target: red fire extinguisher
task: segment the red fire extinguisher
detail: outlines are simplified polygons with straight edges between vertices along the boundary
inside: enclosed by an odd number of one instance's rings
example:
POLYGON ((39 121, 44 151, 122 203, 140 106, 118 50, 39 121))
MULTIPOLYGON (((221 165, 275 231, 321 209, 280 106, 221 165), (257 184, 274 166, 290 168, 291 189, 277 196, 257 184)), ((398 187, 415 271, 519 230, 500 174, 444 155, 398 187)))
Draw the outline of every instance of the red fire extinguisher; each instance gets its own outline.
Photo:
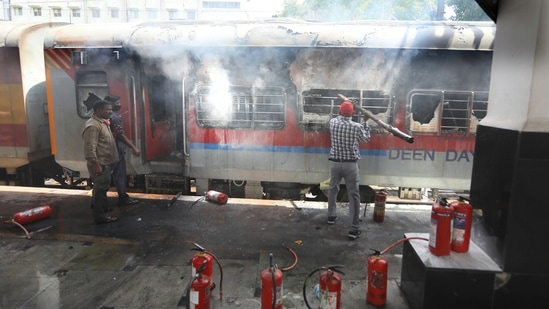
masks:
POLYGON ((204 260, 202 265, 197 269, 197 273, 193 276, 191 281, 190 286, 187 291, 187 308, 192 309, 209 309, 211 301, 211 292, 214 287, 211 278, 203 274, 203 272, 206 268, 207 262, 208 261, 204 260))
POLYGON ((4 222, 4 224, 13 224, 21 228, 25 233, 27 238, 30 239, 30 234, 26 228, 22 225, 50 217, 52 213, 52 209, 49 205, 45 205, 14 214, 11 219, 4 222))
POLYGON ((432 205, 429 239, 429 249, 434 255, 441 256, 445 256, 450 254, 451 248, 452 234, 454 214, 453 208, 449 206, 447 201, 444 197, 432 205))
POLYGON ((373 214, 373 218, 375 222, 382 222, 384 221, 385 213, 385 205, 387 196, 387 192, 383 190, 382 190, 375 192, 375 201, 373 214))
POLYGON ((345 275, 339 268, 344 267, 341 265, 332 265, 334 266, 321 267, 313 271, 306 278, 303 287, 303 295, 305 303, 309 309, 311 309, 307 297, 307 283, 310 277, 318 271, 322 271, 319 277, 319 300, 320 298, 318 309, 341 309, 341 303, 342 280, 341 275, 345 275))
POLYGON ((367 260, 367 274, 368 272, 367 281, 367 289, 366 298, 367 302, 372 304, 376 306, 381 306, 386 303, 387 289, 388 263, 387 259, 381 255, 381 252, 375 250, 374 254, 370 255, 367 260))
POLYGON ((228 202, 228 198, 227 194, 220 192, 212 190, 210 190, 206 192, 205 197, 206 200, 217 204, 222 205, 226 204, 228 202))
POLYGON ((213 275, 213 261, 215 260, 217 264, 220 271, 220 278, 219 282, 220 290, 220 300, 223 297, 222 292, 223 272, 221 264, 217 258, 213 253, 209 252, 203 247, 196 243, 193 243, 194 246, 191 250, 199 251, 191 258, 192 271, 192 275, 193 279, 198 273, 201 268, 201 277, 207 276, 211 281, 211 290, 215 289, 215 285, 213 275))
POLYGON ((273 256, 271 252, 270 257, 270 267, 264 269, 261 273, 261 309, 283 309, 283 274, 281 270, 273 263, 273 256))
POLYGON ((19 212, 13 215, 13 221, 14 221, 22 225, 24 225, 32 222, 50 217, 52 214, 52 208, 48 205, 41 206, 21 212, 19 212))
POLYGON ((451 250, 455 252, 461 253, 468 252, 469 248, 471 231, 473 214, 473 208, 468 199, 460 196, 458 201, 454 201, 450 203, 450 205, 454 211, 453 230, 452 235, 451 250))
POLYGON ((368 256, 367 263, 367 287, 366 298, 367 302, 377 306, 385 305, 386 301, 387 293, 388 267, 388 260, 383 255, 402 242, 416 239, 419 240, 429 241, 429 239, 421 237, 410 237, 398 240, 380 252, 378 250, 372 249, 374 253, 368 256))

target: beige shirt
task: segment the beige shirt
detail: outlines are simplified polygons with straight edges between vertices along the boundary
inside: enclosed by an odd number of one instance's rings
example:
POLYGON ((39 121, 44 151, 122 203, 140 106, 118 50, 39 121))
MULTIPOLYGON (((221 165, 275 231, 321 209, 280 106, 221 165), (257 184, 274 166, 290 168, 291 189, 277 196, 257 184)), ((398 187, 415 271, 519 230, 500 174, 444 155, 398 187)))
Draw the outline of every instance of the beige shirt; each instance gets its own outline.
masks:
POLYGON ((82 136, 84 143, 84 154, 88 164, 92 164, 93 162, 97 162, 102 165, 108 165, 119 161, 119 158, 115 139, 109 127, 105 121, 100 119, 95 115, 93 115, 87 122, 82 134, 82 136))

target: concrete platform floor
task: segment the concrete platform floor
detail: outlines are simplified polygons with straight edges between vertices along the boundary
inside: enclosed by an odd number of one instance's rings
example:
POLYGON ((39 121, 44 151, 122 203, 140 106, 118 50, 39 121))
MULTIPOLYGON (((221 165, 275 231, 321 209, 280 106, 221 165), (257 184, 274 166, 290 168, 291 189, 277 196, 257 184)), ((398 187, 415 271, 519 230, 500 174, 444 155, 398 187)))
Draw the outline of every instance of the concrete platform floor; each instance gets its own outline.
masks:
MULTIPOLYGON (((363 236, 355 241, 348 240, 348 210, 346 204, 338 205, 338 219, 335 225, 326 225, 326 203, 316 202, 229 199, 228 204, 222 206, 203 201, 195 202, 199 196, 182 196, 169 207, 171 196, 131 194, 142 203, 113 209, 113 215, 120 217, 118 222, 100 225, 94 224, 90 207, 89 191, 0 186, 0 219, 4 222, 17 212, 48 204, 54 209, 51 217, 27 225, 31 238, 27 239, 24 232, 14 224, 0 224, 0 308, 185 308, 185 293, 191 274, 190 260, 193 254, 193 243, 198 243, 214 254, 221 263, 224 278, 222 284, 223 299, 220 299, 219 268, 214 268, 214 280, 217 286, 212 294, 211 308, 260 308, 260 273, 269 266, 269 253, 273 254, 275 263, 282 268, 292 264, 294 259, 287 247, 295 251, 299 261, 294 268, 284 273, 283 294, 285 308, 306 308, 302 293, 304 281, 309 273, 321 266, 343 265, 343 279, 342 308, 377 308, 366 303, 367 258, 373 248, 381 251, 400 239, 408 232, 425 233, 429 232, 430 204, 387 204, 385 221, 381 223, 373 222, 373 203, 360 212, 365 215, 362 225, 363 236)), ((385 255, 389 262, 387 308, 408 309, 408 304, 399 287, 403 246, 398 245, 385 255)), ((317 281, 318 275, 311 280, 307 297, 312 308, 318 308, 318 303, 312 293, 313 286, 317 281)), ((116 192, 110 196, 110 205, 116 205, 116 192)))

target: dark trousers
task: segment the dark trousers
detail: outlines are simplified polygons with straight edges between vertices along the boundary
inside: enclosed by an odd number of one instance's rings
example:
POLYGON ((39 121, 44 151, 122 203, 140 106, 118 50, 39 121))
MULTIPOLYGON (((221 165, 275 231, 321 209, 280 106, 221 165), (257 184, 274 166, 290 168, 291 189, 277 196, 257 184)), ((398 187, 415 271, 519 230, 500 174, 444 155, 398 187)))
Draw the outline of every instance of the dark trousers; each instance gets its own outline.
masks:
POLYGON ((119 158, 120 160, 112 165, 112 180, 118 194, 118 205, 124 205, 126 202, 129 196, 127 193, 127 177, 126 166, 125 151, 119 151, 119 158))
POLYGON ((88 166, 88 170, 92 178, 93 185, 92 196, 92 201, 94 218, 96 221, 100 221, 104 219, 108 212, 108 204, 107 193, 110 187, 111 181, 111 174, 112 170, 110 165, 105 165, 107 166, 103 166, 103 174, 98 176, 94 174, 93 167, 88 166))

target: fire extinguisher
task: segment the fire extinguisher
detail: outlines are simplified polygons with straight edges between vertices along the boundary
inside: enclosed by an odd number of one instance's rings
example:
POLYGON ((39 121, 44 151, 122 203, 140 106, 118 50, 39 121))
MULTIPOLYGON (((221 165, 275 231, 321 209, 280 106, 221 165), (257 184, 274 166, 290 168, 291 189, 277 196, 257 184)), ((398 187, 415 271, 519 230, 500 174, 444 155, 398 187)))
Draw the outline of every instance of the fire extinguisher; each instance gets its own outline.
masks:
POLYGON ((220 290, 220 300, 223 296, 222 291, 223 276, 223 272, 221 264, 217 258, 213 253, 209 252, 203 247, 196 243, 193 243, 194 246, 191 250, 199 251, 191 257, 192 273, 193 279, 198 273, 200 268, 202 268, 201 272, 201 276, 210 278, 211 282, 211 290, 215 289, 215 285, 213 275, 213 261, 215 260, 217 264, 220 271, 220 278, 219 282, 220 290))
POLYGON ((432 206, 429 239, 429 249, 434 255, 441 256, 445 256, 450 254, 451 248, 452 234, 454 214, 454 209, 450 206, 445 198, 441 198, 438 202, 435 202, 432 206))
POLYGON ((36 221, 50 217, 52 214, 52 210, 49 205, 45 205, 14 214, 12 220, 22 225, 24 225, 36 221))
POLYGON ((410 237, 401 239, 392 244, 381 252, 377 250, 373 249, 374 253, 368 256, 367 263, 367 285, 366 298, 367 302, 373 304, 371 305, 380 306, 385 305, 386 301, 387 293, 388 267, 388 260, 383 255, 385 254, 393 248, 403 242, 415 239, 429 241, 429 239, 421 237, 410 237))
POLYGON ((388 266, 388 262, 386 258, 380 254, 382 253, 374 249, 374 254, 370 255, 367 260, 367 289, 366 298, 367 302, 372 304, 378 306, 384 305, 386 302, 387 286, 388 266))
POLYGON ((228 198, 227 194, 220 192, 212 190, 210 190, 206 192, 205 197, 206 200, 217 204, 222 205, 226 204, 228 202, 228 198))
POLYGON ((469 248, 473 213, 473 208, 468 199, 460 196, 458 201, 454 201, 450 203, 450 205, 454 211, 453 230, 452 235, 451 250, 455 252, 461 253, 468 252, 469 248))
POLYGON ((311 272, 306 278, 303 285, 303 295, 305 303, 309 309, 311 309, 307 297, 307 283, 311 276, 317 272, 322 271, 319 277, 319 298, 320 300, 318 309, 341 309, 341 303, 342 280, 341 275, 345 275, 339 268, 344 267, 341 265, 332 265, 334 266, 321 267, 311 272))
POLYGON ((382 190, 375 192, 375 201, 373 214, 373 218, 375 222, 382 222, 384 221, 385 213, 385 205, 387 196, 387 192, 383 190, 382 190))
POLYGON ((269 256, 270 260, 270 267, 264 269, 261 273, 261 309, 283 309, 283 273, 273 261, 273 256, 271 252, 269 256))
POLYGON ((196 274, 192 276, 191 281, 187 290, 187 309, 209 309, 211 301, 211 292, 213 289, 213 283, 210 277, 203 274, 203 272, 207 267, 207 262, 208 261, 204 260, 201 266, 197 270, 196 274))
POLYGON ((30 234, 26 228, 22 225, 50 217, 52 213, 52 208, 48 205, 38 207, 14 214, 11 219, 4 222, 4 224, 13 224, 17 226, 22 229, 25 233, 27 238, 30 239, 30 234))

